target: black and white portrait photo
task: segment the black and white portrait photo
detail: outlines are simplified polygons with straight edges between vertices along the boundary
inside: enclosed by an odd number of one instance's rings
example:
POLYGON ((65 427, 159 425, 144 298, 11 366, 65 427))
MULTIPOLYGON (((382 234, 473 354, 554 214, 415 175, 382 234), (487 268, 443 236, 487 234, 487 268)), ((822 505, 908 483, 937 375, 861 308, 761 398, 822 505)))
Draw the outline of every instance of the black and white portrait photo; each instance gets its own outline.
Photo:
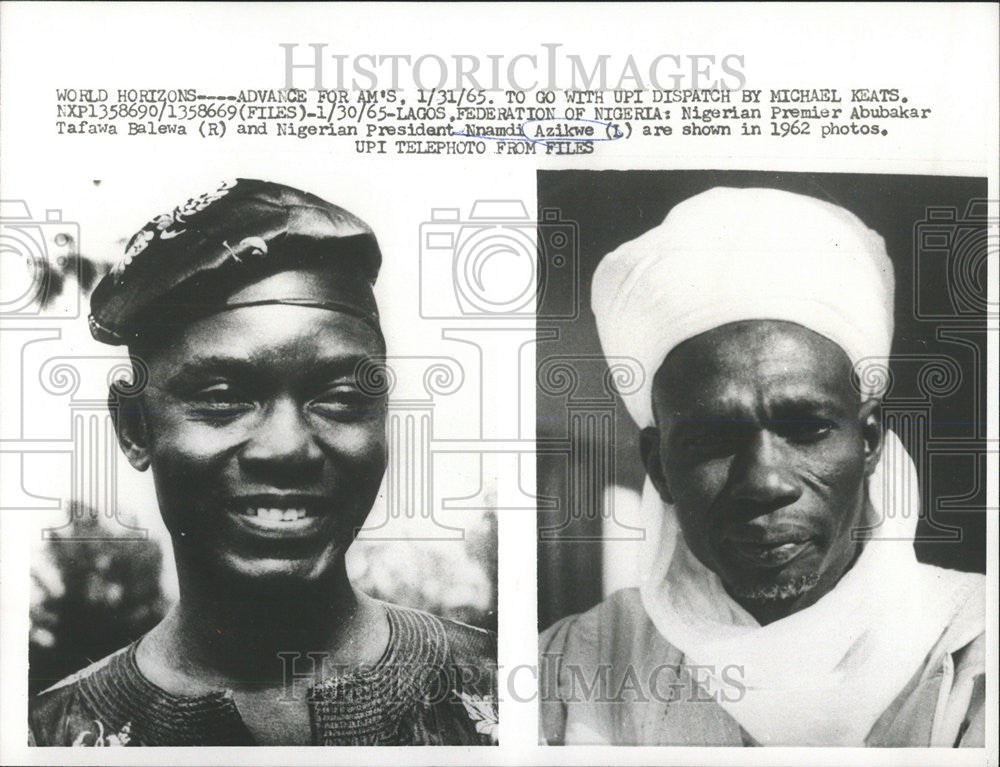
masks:
POLYGON ((552 284, 539 309, 538 391, 540 700, 541 739, 549 744, 958 747, 984 745, 985 730, 986 256, 985 179, 722 171, 632 172, 539 172, 539 210, 577 224, 580 284, 552 284), (582 309, 571 321, 545 311, 578 289, 582 309))
POLYGON ((487 767, 549 766, 999 767, 1000 420, 1000 5, 968 3, 163 3, 0 0, 0 765, 487 767))
MULTIPOLYGON (((108 387, 103 414, 92 400, 86 419, 96 424, 78 456, 99 478, 82 476, 85 493, 74 487, 66 523, 49 531, 36 562, 30 683, 29 737, 36 746, 323 745, 489 745, 496 742, 496 515, 467 510, 462 527, 435 526, 430 508, 416 508, 418 471, 430 459, 421 443, 400 451, 412 415, 392 411, 393 364, 381 317, 399 307, 376 300, 375 287, 384 264, 380 242, 387 240, 353 212, 310 192, 273 181, 237 177, 158 214, 127 239, 117 262, 106 269, 75 251, 63 278, 68 293, 92 275, 85 322, 94 341, 119 353, 119 360, 78 358, 51 376, 53 389, 68 381, 91 390, 96 382, 78 380, 105 367, 108 387), (385 536, 377 543, 354 540, 381 517, 427 517, 422 544, 385 536), (150 475, 156 494, 143 509, 116 491, 115 446, 127 461, 124 476, 150 475), (167 536, 157 539, 142 527, 157 509, 167 536), (160 583, 171 562, 176 568, 175 596, 169 598, 160 583), (352 545, 362 546, 361 561, 347 562, 352 545)), ((412 349, 398 363, 431 364, 412 349)), ((37 297, 58 308, 60 298, 47 288, 37 297)))

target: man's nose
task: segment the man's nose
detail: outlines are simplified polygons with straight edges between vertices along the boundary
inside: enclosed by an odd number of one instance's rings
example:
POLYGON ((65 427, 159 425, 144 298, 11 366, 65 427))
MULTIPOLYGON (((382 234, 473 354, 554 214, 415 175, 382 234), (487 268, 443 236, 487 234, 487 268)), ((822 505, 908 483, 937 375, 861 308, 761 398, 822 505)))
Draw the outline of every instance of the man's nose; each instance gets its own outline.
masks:
POLYGON ((290 398, 281 398, 269 404, 255 425, 253 433, 241 453, 241 459, 246 468, 259 471, 294 471, 299 473, 320 465, 323 459, 323 453, 297 403, 290 398))
POLYGON ((766 429, 761 429, 747 443, 744 449, 737 457, 734 468, 737 472, 732 492, 733 499, 758 507, 758 513, 764 514, 792 503, 801 496, 802 489, 795 480, 787 445, 781 437, 766 429))

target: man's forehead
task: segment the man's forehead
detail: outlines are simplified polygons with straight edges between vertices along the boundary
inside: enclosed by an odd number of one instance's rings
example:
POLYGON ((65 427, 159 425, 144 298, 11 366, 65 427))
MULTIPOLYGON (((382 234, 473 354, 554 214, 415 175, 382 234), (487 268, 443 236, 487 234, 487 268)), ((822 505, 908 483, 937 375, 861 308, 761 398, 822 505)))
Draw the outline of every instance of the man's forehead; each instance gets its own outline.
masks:
POLYGON ((735 372, 784 368, 790 369, 852 367, 845 351, 832 341, 801 325, 791 322, 768 320, 750 320, 725 324, 699 334, 679 344, 668 354, 656 374, 657 378, 684 378, 693 373, 721 370, 731 370, 735 372))
POLYGON ((384 345, 375 330, 359 318, 345 313, 309 306, 267 304, 254 306, 242 306, 213 314, 189 324, 172 336, 171 342, 157 349, 138 353, 151 361, 167 363, 171 368, 188 370, 229 368, 250 370, 255 367, 285 367, 291 373, 304 371, 293 368, 342 367, 384 353, 384 345))
POLYGON ((751 400, 757 403, 811 403, 833 402, 856 396, 852 381, 852 367, 846 353, 831 341, 801 326, 792 323, 771 321, 746 321, 718 327, 684 342, 672 351, 657 372, 654 381, 654 401, 665 399, 674 407, 706 406, 710 403, 739 405, 751 400))

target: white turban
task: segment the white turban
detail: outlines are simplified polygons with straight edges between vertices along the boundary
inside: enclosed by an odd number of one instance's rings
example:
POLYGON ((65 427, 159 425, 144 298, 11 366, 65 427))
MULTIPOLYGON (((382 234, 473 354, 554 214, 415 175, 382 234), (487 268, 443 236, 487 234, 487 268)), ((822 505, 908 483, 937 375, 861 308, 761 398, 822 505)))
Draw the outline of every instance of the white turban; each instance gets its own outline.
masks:
POLYGON ((837 343, 847 354, 861 377, 863 394, 878 394, 878 376, 864 376, 864 363, 887 364, 893 332, 894 276, 883 238, 846 209, 814 198, 773 189, 716 187, 674 206, 662 224, 618 248, 602 260, 592 280, 592 305, 605 357, 633 357, 641 364, 646 378, 641 388, 622 395, 629 412, 641 428, 654 424, 651 401, 652 379, 669 352, 680 343, 713 328, 740 320, 767 319, 795 322, 837 343))

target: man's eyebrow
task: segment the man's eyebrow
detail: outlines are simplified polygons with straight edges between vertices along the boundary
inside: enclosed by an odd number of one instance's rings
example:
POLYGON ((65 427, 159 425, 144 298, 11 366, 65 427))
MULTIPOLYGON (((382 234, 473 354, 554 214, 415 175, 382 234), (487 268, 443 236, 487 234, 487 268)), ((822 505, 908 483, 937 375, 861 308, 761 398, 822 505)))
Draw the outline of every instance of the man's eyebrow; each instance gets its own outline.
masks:
POLYGON ((176 379, 216 372, 221 373, 230 373, 248 371, 254 367, 254 361, 248 358, 220 355, 191 356, 183 361, 172 377, 176 379))
MULTIPOLYGON (((845 409, 844 403, 832 395, 826 396, 812 392, 800 394, 790 393, 769 400, 768 407, 773 417, 767 420, 777 421, 802 419, 811 415, 828 414, 841 414, 845 409)), ((730 423, 749 423, 758 421, 756 417, 748 414, 745 409, 737 402, 718 401, 713 403, 703 403, 687 412, 672 411, 662 420, 671 422, 678 426, 695 427, 699 425, 730 423)))
POLYGON ((804 395, 787 395, 775 398, 769 403, 772 410, 778 412, 800 412, 805 411, 814 412, 839 411, 844 408, 844 403, 836 397, 819 395, 812 393, 804 395))
MULTIPOLYGON (((214 354, 208 355, 197 355, 185 360, 171 378, 182 380, 214 373, 251 376, 262 374, 260 365, 264 363, 281 364, 282 356, 273 356, 265 353, 246 357, 214 354)), ((352 351, 341 354, 327 356, 314 360, 304 373, 308 375, 325 376, 333 374, 344 375, 352 373, 361 362, 369 358, 367 354, 352 351)))

